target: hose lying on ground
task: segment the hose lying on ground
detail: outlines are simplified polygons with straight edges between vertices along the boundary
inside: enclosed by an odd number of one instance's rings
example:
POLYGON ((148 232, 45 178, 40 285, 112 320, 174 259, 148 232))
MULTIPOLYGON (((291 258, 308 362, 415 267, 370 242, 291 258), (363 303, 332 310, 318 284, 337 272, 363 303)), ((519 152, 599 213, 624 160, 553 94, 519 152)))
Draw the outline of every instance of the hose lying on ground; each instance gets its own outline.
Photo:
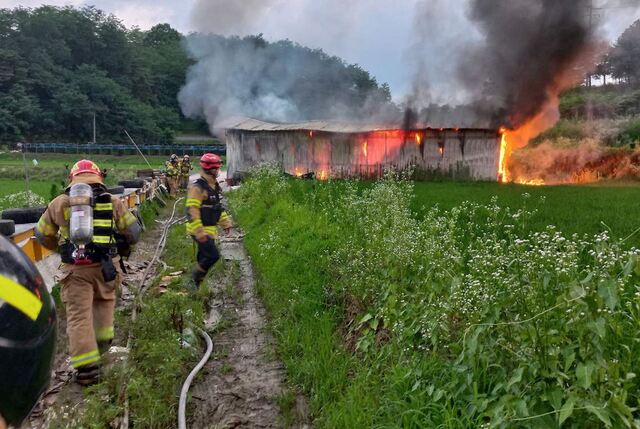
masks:
MULTIPOLYGON (((136 320, 139 308, 143 307, 143 297, 150 285, 145 287, 145 284, 153 267, 166 246, 169 228, 183 221, 186 218, 182 217, 174 220, 177 204, 184 198, 180 198, 175 201, 170 218, 163 223, 162 233, 153 257, 149 263, 139 284, 137 297, 132 309, 131 320, 132 324, 136 320)), ((119 398, 124 398, 124 413, 122 421, 120 425, 120 429, 128 429, 129 425, 129 405, 128 398, 126 394, 126 384, 124 384, 120 393, 119 398)), ((132 345, 133 337, 131 330, 127 339, 126 349, 130 350, 132 345)))
POLYGON ((186 409, 187 397, 190 386, 194 378, 210 358, 213 350, 213 343, 209 335, 204 331, 200 329, 199 332, 201 336, 205 339, 207 345, 207 349, 201 360, 194 368, 188 376, 183 384, 180 395, 178 415, 178 429, 186 429, 186 409))

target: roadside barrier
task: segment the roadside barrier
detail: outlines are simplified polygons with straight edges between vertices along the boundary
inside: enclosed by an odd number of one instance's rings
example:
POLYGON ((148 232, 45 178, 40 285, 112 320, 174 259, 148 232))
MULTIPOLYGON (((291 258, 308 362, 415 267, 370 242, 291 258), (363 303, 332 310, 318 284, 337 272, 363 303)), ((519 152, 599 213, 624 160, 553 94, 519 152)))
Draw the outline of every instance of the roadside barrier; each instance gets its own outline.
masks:
MULTIPOLYGON (((40 245, 38 241, 35 237, 35 229, 39 216, 43 213, 45 208, 30 208, 28 209, 8 209, 2 212, 3 224, 2 226, 8 230, 10 221, 13 220, 15 224, 14 233, 7 234, 18 247, 34 262, 38 262, 48 257, 54 253, 40 245)), ((142 204, 146 201, 157 198, 163 181, 163 177, 156 177, 151 179, 145 180, 136 179, 134 180, 120 182, 125 185, 140 185, 140 187, 127 187, 122 185, 115 187, 109 188, 109 191, 118 197, 130 211, 134 211, 142 204)))

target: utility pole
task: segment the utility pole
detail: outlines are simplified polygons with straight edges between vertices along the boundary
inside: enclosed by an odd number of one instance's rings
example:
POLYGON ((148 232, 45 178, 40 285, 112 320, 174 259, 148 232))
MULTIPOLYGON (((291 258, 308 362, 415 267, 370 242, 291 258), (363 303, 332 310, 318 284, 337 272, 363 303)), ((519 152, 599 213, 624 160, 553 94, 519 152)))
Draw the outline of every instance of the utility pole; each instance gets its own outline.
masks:
POLYGON ((25 153, 26 149, 26 144, 24 143, 20 143, 19 145, 21 149, 22 153, 25 182, 25 191, 26 207, 29 207, 31 205, 31 201, 28 170, 27 166, 25 153))
MULTIPOLYGON (((590 0, 589 3, 589 34, 593 34, 593 22, 594 4, 594 0, 590 0)), ((592 85, 592 76, 591 71, 588 71, 587 80, 587 86, 590 88, 592 85)))

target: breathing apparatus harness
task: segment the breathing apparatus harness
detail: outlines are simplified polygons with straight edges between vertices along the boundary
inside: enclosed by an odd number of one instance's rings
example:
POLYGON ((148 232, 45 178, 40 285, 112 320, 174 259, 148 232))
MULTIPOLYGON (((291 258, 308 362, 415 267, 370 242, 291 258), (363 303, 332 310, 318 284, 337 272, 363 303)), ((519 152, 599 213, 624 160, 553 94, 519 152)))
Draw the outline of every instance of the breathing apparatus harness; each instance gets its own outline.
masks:
POLYGON ((200 211, 201 219, 204 226, 216 226, 223 212, 223 208, 221 203, 220 190, 219 186, 216 182, 215 189, 211 187, 205 178, 199 177, 195 182, 195 184, 207 192, 207 199, 202 204, 200 211))
POLYGON ((107 282, 114 280, 117 274, 112 260, 117 254, 116 240, 114 230, 113 207, 111 196, 103 184, 87 184, 79 183, 71 186, 65 191, 69 196, 69 237, 60 247, 61 262, 76 265, 86 265, 101 262, 103 278, 107 282))

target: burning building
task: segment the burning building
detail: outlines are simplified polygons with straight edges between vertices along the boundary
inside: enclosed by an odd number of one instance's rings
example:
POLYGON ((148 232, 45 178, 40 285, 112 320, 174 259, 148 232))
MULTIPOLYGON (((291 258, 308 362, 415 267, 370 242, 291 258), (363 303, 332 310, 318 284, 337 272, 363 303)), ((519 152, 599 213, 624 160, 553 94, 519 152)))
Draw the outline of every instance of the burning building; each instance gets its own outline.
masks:
POLYGON ((388 167, 401 171, 411 168, 429 175, 445 176, 454 178, 491 181, 500 180, 501 148, 502 136, 500 130, 483 124, 459 122, 455 124, 442 121, 436 125, 424 126, 417 125, 405 128, 320 121, 296 123, 270 123, 248 118, 235 118, 221 122, 218 127, 225 133, 227 148, 228 178, 236 180, 258 163, 273 162, 280 164, 286 173, 297 176, 314 175, 317 179, 338 178, 379 178, 388 167))

